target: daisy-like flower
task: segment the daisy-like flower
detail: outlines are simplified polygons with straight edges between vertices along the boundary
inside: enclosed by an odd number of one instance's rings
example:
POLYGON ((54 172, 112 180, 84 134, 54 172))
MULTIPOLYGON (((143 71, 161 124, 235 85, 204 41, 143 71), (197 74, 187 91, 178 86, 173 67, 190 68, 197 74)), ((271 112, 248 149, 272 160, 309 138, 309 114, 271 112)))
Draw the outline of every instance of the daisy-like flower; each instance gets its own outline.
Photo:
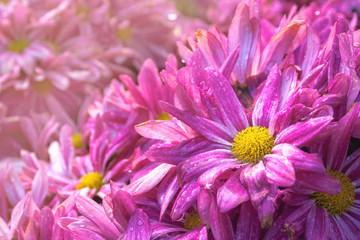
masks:
POLYGON ((346 116, 341 119, 337 128, 331 137, 328 142, 322 143, 314 149, 322 153, 328 175, 338 180, 341 184, 341 192, 337 194, 330 194, 322 192, 309 190, 300 186, 295 186, 283 191, 283 199, 287 206, 284 211, 274 223, 275 228, 270 229, 264 239, 282 239, 287 237, 296 238, 304 233, 306 239, 358 239, 360 236, 359 219, 360 207, 359 184, 360 180, 359 176, 360 148, 346 158, 346 155, 355 120, 360 109, 360 105, 356 103, 346 116))
POLYGON ((27 150, 36 153, 41 159, 46 159, 48 155, 47 150, 47 145, 53 140, 52 138, 57 135, 57 131, 60 126, 54 117, 50 118, 45 115, 32 114, 31 117, 21 116, 14 116, 4 117, 0 122, 0 159, 4 158, 19 159, 21 150, 27 150))
POLYGON ((105 196, 101 206, 91 199, 80 196, 76 198, 76 207, 81 215, 78 217, 64 217, 59 219, 59 224, 63 229, 68 231, 72 236, 85 237, 89 234, 97 239, 119 239, 119 237, 127 239, 132 239, 137 237, 141 239, 156 239, 160 238, 171 239, 195 239, 195 237, 207 239, 207 234, 206 227, 202 224, 196 211, 189 213, 183 222, 174 222, 167 216, 160 222, 158 218, 159 214, 159 208, 154 198, 153 200, 154 192, 148 194, 133 197, 127 192, 122 190, 115 184, 111 182, 111 192, 105 196), (85 228, 80 226, 92 226, 85 228))
POLYGON ((253 205, 257 208, 263 227, 270 227, 274 208, 265 204, 273 186, 290 187, 299 180, 309 183, 315 180, 302 177, 300 173, 310 173, 319 180, 326 178, 335 183, 328 186, 313 186, 318 190, 337 194, 337 181, 326 175, 324 167, 317 156, 308 154, 299 149, 299 148, 321 140, 325 136, 329 135, 334 127, 330 123, 333 118, 328 116, 316 118, 290 125, 284 121, 280 131, 275 132, 273 128, 277 120, 276 113, 283 107, 279 96, 285 96, 285 88, 281 88, 282 82, 279 70, 276 65, 272 69, 260 94, 256 100, 253 111, 248 119, 244 108, 240 103, 230 84, 220 72, 209 68, 205 69, 203 79, 203 100, 209 108, 208 112, 212 114, 207 118, 197 116, 166 103, 162 104, 163 109, 189 126, 200 136, 184 142, 180 144, 176 143, 153 147, 147 154, 150 159, 154 161, 176 164, 178 168, 178 175, 181 185, 191 182, 196 181, 203 187, 215 190, 215 182, 219 176, 234 169, 242 169, 236 173, 239 184, 226 184, 217 191, 217 201, 222 212, 225 212, 250 199, 253 205), (207 142, 203 146, 202 142, 207 142))
MULTIPOLYGON (((174 14, 173 4, 163 0, 158 0, 146 1, 142 0, 132 1, 121 1, 111 0, 109 7, 110 16, 109 26, 109 30, 103 40, 107 40, 104 46, 111 46, 109 54, 120 48, 127 48, 131 50, 133 59, 133 65, 139 69, 144 61, 148 58, 153 59, 157 66, 163 66, 167 56, 175 50, 175 42, 178 38, 174 32, 174 23, 168 19, 168 14, 174 14)), ((114 62, 118 61, 122 56, 114 57, 114 62)))
POLYGON ((0 20, 1 35, 0 46, 1 51, 0 56, 0 62, 2 67, 0 68, 1 78, 0 82, 9 79, 17 79, 20 81, 12 81, 11 85, 18 89, 22 89, 27 87, 26 82, 26 77, 23 75, 31 75, 34 70, 37 61, 43 60, 51 56, 51 51, 47 48, 46 44, 39 41, 41 34, 42 27, 37 24, 32 17, 30 9, 26 8, 23 4, 17 3, 16 7, 4 18, 0 20))

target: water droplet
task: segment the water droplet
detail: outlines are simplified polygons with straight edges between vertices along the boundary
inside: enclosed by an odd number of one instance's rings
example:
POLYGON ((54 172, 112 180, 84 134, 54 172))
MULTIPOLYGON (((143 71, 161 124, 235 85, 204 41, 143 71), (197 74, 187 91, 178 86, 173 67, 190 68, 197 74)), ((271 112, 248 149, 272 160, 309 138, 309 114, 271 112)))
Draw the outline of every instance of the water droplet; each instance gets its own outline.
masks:
POLYGON ((139 227, 140 226, 144 225, 143 224, 143 223, 140 219, 138 222, 139 227))

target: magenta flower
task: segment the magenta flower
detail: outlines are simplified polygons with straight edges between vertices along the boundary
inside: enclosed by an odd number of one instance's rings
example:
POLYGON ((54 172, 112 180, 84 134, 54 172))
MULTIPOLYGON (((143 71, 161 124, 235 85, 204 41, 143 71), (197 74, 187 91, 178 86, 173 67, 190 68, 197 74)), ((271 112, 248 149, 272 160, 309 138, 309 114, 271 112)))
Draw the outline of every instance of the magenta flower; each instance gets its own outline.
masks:
MULTIPOLYGON (((292 186, 299 180, 307 182, 311 184, 309 179, 300 177, 299 172, 312 173, 320 179, 324 177, 325 170, 317 156, 307 154, 298 148, 320 141, 317 137, 330 135, 330 123, 333 117, 320 117, 290 125, 284 121, 280 131, 274 131, 277 119, 277 112, 281 109, 280 96, 285 94, 280 92, 282 82, 278 68, 274 66, 260 94, 257 99, 249 121, 246 116, 245 110, 237 98, 229 83, 221 73, 212 69, 205 69, 205 76, 208 86, 203 85, 203 99, 208 107, 209 118, 194 115, 166 103, 162 104, 163 109, 189 126, 201 136, 184 142, 160 145, 152 148, 147 154, 150 160, 178 165, 178 177, 182 185, 196 181, 203 187, 216 190, 216 179, 225 173, 235 169, 242 169, 234 173, 237 184, 228 182, 218 189, 217 201, 222 212, 226 212, 249 199, 258 210, 263 227, 271 226, 271 216, 275 209, 270 207, 262 209, 274 185, 284 187, 292 186)), ((333 192, 338 190, 332 187, 320 186, 322 191, 333 192)))
MULTIPOLYGON (((307 239, 356 239, 360 237, 359 232, 359 198, 359 171, 360 151, 356 150, 352 155, 346 157, 349 142, 353 129, 353 124, 358 114, 360 105, 356 104, 348 114, 341 119, 337 128, 329 139, 330 140, 312 148, 317 151, 321 151, 325 165, 327 170, 327 174, 341 182, 341 192, 337 194, 332 194, 316 191, 315 192, 301 186, 295 186, 283 191, 283 200, 289 206, 275 222, 275 227, 270 230, 265 237, 265 239, 271 239, 283 237, 287 235, 292 238, 297 237, 304 233, 307 239)), ((322 182, 323 186, 328 182, 322 182)))
POLYGON ((5 116, 0 122, 1 133, 0 138, 0 158, 20 158, 20 151, 23 150, 34 152, 41 158, 45 159, 48 155, 46 147, 51 141, 53 137, 57 135, 57 130, 59 126, 57 122, 54 117, 50 118, 41 115, 33 114, 32 118, 28 117, 23 117, 19 116, 17 117, 5 116))
POLYGON ((159 222, 159 209, 156 202, 152 198, 151 194, 146 194, 134 197, 125 191, 121 190, 117 185, 111 183, 111 192, 105 196, 102 203, 102 207, 98 204, 90 199, 82 197, 76 197, 76 206, 79 212, 83 216, 75 218, 65 217, 59 219, 59 225, 73 236, 83 236, 89 234, 97 239, 117 239, 120 237, 127 239, 133 239, 136 237, 141 237, 141 239, 170 238, 183 239, 201 237, 206 239, 207 235, 206 227, 200 221, 197 212, 187 214, 188 217, 182 222, 172 222, 167 215, 163 220, 159 222))

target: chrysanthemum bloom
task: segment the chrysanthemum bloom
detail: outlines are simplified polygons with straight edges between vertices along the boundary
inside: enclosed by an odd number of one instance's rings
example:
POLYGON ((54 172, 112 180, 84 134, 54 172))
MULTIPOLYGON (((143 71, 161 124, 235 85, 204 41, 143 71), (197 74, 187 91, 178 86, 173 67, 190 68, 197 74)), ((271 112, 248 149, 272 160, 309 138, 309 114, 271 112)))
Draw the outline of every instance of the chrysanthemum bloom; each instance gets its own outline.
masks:
MULTIPOLYGON (((55 115, 58 121, 68 124, 74 129, 76 129, 75 123, 82 101, 89 87, 103 78, 102 72, 110 72, 99 65, 83 60, 85 47, 79 48, 81 42, 85 41, 85 36, 78 36, 79 32, 70 25, 59 24, 65 16, 63 4, 41 17, 34 18, 30 9, 18 3, 17 6, 18 10, 14 10, 10 15, 2 19, 3 31, 2 45, 6 50, 2 51, 1 55, 6 63, 3 64, 2 73, 2 90, 0 98, 8 107, 9 115, 30 115, 34 113, 50 113, 55 115), (79 69, 79 64, 84 69, 79 69), (75 47, 78 51, 72 51, 75 47), (17 14, 23 15, 20 18, 17 14)), ((66 19, 76 25, 76 18, 70 18, 66 19)))
MULTIPOLYGON (((168 18, 169 14, 174 14, 173 4, 163 0, 157 1, 146 1, 142 0, 138 1, 115 1, 111 0, 109 7, 110 17, 109 28, 102 40, 106 46, 112 46, 109 48, 109 54, 114 53, 120 48, 127 48, 131 50, 133 59, 132 64, 139 69, 143 61, 148 58, 153 59, 157 66, 163 66, 168 54, 174 52, 175 48, 174 44, 179 37, 174 34, 174 24, 168 18)), ((112 60, 116 63, 124 56, 118 56, 114 55, 112 60)))
POLYGON ((53 139, 57 135, 57 131, 60 126, 54 117, 50 118, 42 115, 32 114, 32 117, 20 116, 5 116, 0 122, 0 159, 10 158, 19 159, 21 150, 27 150, 36 153, 40 158, 45 159, 48 155, 47 150, 47 146, 53 139))
POLYGON ((189 64, 192 55, 198 47, 206 60, 206 66, 210 66, 216 68, 220 68, 229 55, 239 46, 239 55, 233 70, 235 76, 232 84, 239 83, 242 87, 248 86, 252 94, 261 81, 265 79, 274 63, 280 65, 281 61, 288 55, 292 56, 292 52, 304 41, 306 27, 305 20, 291 22, 287 25, 279 27, 279 31, 268 33, 265 28, 260 31, 261 25, 260 21, 254 13, 253 6, 251 7, 241 2, 238 6, 231 24, 229 27, 227 37, 223 34, 215 27, 208 30, 200 30, 195 34, 197 41, 190 41, 191 51, 182 44, 178 44, 180 53, 185 62, 189 64))
MULTIPOLYGON (((359 232, 359 172, 360 150, 355 151, 352 155, 346 157, 349 142, 353 129, 355 119, 358 115, 360 104, 355 104, 348 114, 341 119, 337 128, 329 140, 311 148, 321 153, 327 169, 326 173, 341 182, 341 192, 337 194, 330 194, 318 191, 312 191, 301 186, 289 188, 283 192, 284 196, 284 200, 288 207, 275 223, 275 227, 268 232, 265 239, 278 239, 286 237, 297 237, 304 233, 306 239, 357 239, 360 237, 359 232)), ((328 184, 326 181, 321 184, 328 184)))
POLYGON ((132 239, 136 236, 142 239, 151 239, 167 237, 179 239, 189 237, 202 237, 206 239, 207 235, 206 227, 201 222, 196 212, 188 214, 184 222, 174 222, 167 216, 161 221, 159 221, 159 208, 154 198, 153 200, 154 192, 147 194, 133 197, 127 192, 122 190, 115 184, 111 182, 111 192, 105 196, 102 203, 102 207, 91 199, 83 197, 76 197, 76 206, 81 216, 76 218, 72 217, 64 217, 59 219, 59 225, 64 229, 68 231, 71 235, 80 237, 89 234, 98 237, 95 239, 117 239, 121 237, 128 239, 132 239), (92 228, 88 228, 80 227, 86 225, 92 228))
MULTIPOLYGON (((277 119, 276 114, 282 106, 281 96, 287 96, 285 88, 281 88, 282 82, 279 70, 276 65, 272 70, 260 94, 256 100, 249 122, 245 112, 230 84, 220 72, 209 68, 205 69, 203 79, 202 99, 210 114, 208 118, 191 114, 166 103, 162 104, 163 109, 189 126, 200 136, 184 142, 160 145, 152 148, 147 154, 150 160, 178 165, 178 178, 182 185, 196 181, 203 187, 217 190, 217 201, 221 211, 225 212, 250 199, 258 211, 263 227, 270 227, 275 207, 266 205, 270 190, 274 186, 288 187, 300 180, 309 183, 313 181, 298 173, 310 173, 319 180, 323 178, 331 178, 326 176, 324 167, 317 156, 308 154, 299 149, 299 148, 321 140, 325 136, 329 135, 333 126, 329 124, 333 118, 328 116, 316 118, 290 125, 292 122, 281 122, 282 126, 276 133, 274 129, 277 119), (219 176, 234 169, 242 169, 235 173, 238 184, 225 183, 223 187, 216 189, 216 181, 219 176)), ((320 186, 313 186, 317 189, 336 193, 337 189, 320 186)))
POLYGON ((23 4, 17 3, 16 8, 8 15, 0 21, 1 34, 0 49, 1 49, 0 58, 1 68, 0 70, 2 82, 5 79, 17 79, 20 81, 14 81, 10 84, 18 89, 22 89, 27 86, 26 83, 26 77, 23 76, 32 73, 37 62, 45 59, 51 56, 51 53, 45 44, 39 41, 41 29, 43 30, 32 18, 30 9, 26 8, 23 4))
MULTIPOLYGON (((108 131, 107 133, 98 121, 95 124, 94 128, 90 136, 88 152, 84 151, 80 152, 76 150, 83 148, 84 141, 79 133, 73 134, 69 126, 63 126, 60 132, 59 141, 52 142, 49 148, 50 163, 40 160, 38 160, 34 154, 22 151, 22 157, 25 163, 24 170, 21 175, 24 184, 28 190, 33 189, 35 185, 30 182, 37 182, 37 175, 44 174, 43 181, 46 186, 42 190, 43 194, 34 199, 36 203, 40 202, 44 199, 36 199, 47 196, 47 205, 52 206, 73 194, 90 196, 92 197, 96 195, 101 198, 108 192, 108 185, 110 178, 119 184, 123 184, 129 180, 132 160, 140 154, 138 150, 132 153, 135 156, 124 157, 124 154, 128 155, 126 148, 122 153, 120 148, 117 155, 112 154, 108 154, 111 149, 109 142, 108 131), (46 168, 46 172, 40 170, 46 168)), ((130 140, 127 144, 132 144, 130 140)))
POLYGON ((39 208, 34 202, 32 195, 29 191, 16 206, 11 216, 11 221, 7 224, 3 224, 1 217, 0 220, 0 237, 5 240, 14 239, 39 239, 43 240, 52 239, 60 239, 69 240, 73 239, 68 232, 64 230, 59 226, 58 221, 59 218, 68 217, 76 217, 77 213, 75 209, 74 197, 72 196, 67 199, 59 205, 52 209, 47 206, 39 208))
POLYGON ((349 88, 345 94, 347 98, 345 106, 346 106, 347 110, 357 97, 360 89, 360 80, 356 73, 356 60, 354 52, 353 34, 351 30, 349 30, 349 23, 344 19, 339 17, 331 30, 326 41, 314 61, 308 75, 303 76, 303 83, 300 84, 304 87, 313 88, 325 93, 330 90, 327 85, 336 80, 336 75, 340 73, 346 74, 349 78, 347 84, 349 88))

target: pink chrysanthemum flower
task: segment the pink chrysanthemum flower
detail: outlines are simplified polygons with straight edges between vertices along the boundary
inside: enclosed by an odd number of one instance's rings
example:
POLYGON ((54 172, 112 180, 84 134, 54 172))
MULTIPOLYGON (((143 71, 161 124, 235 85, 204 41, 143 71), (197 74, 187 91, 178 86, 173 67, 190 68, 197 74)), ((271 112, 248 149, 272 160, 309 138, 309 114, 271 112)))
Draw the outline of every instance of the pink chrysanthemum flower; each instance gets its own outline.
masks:
MULTIPOLYGON (((51 52, 46 45, 39 40, 42 28, 32 19, 31 11, 20 3, 18 3, 13 11, 7 16, 0 20, 1 35, 0 46, 1 51, 0 56, 0 61, 1 67, 0 72, 2 76, 1 81, 8 79, 17 79, 21 80, 25 77, 22 75, 31 75, 34 70, 37 61, 43 60, 51 56, 51 52)), ((23 80, 16 82, 12 82, 12 84, 15 88, 20 89, 24 88, 23 80)))
MULTIPOLYGON (((283 199, 287 206, 284 211, 279 217, 274 224, 274 228, 270 229, 264 239, 270 239, 297 238, 303 233, 306 239, 358 239, 360 230, 359 226, 360 222, 359 216, 360 212, 360 207, 359 184, 360 180, 359 175, 360 151, 359 149, 346 158, 346 155, 355 120, 359 111, 360 106, 357 102, 345 117, 339 121, 338 127, 331 137, 328 142, 324 142, 319 145, 312 148, 321 152, 327 170, 327 174, 335 178, 341 182, 341 192, 337 194, 330 194, 322 192, 309 190, 300 186, 295 186, 283 191, 283 199)), ((321 184, 328 184, 326 181, 321 184)))
POLYGON ((47 146, 53 139, 57 135, 57 131, 59 127, 59 124, 54 117, 50 118, 46 116, 35 114, 31 114, 31 117, 21 116, 6 117, 0 121, 0 159, 10 158, 15 160, 20 158, 20 151, 25 150, 33 152, 43 159, 45 159, 48 155, 47 150, 47 146))
POLYGON ((159 66, 163 66, 168 54, 174 52, 175 48, 174 42, 178 39, 174 32, 174 23, 168 19, 168 15, 175 12, 172 4, 164 0, 148 1, 141 0, 135 1, 115 1, 111 0, 109 7, 110 17, 109 28, 106 36, 101 40, 105 42, 106 46, 111 46, 110 49, 109 54, 118 48, 126 48, 131 49, 133 60, 135 67, 139 68, 145 59, 150 58, 159 66))
POLYGON ((128 239, 132 239, 136 237, 143 239, 155 239, 159 238, 184 239, 199 237, 207 238, 207 233, 206 228, 201 222, 197 213, 189 213, 184 222, 174 222, 167 216, 161 221, 158 220, 159 212, 159 208, 154 197, 154 192, 134 197, 125 191, 121 190, 117 185, 111 183, 111 192, 105 196, 102 202, 102 207, 94 201, 88 198, 80 197, 76 197, 76 206, 81 216, 77 217, 64 217, 59 219, 59 225, 73 236, 84 237, 89 234, 97 239, 117 239, 120 237, 128 239), (85 225, 93 227, 86 229, 78 226, 85 225))
MULTIPOLYGON (((205 188, 215 188, 216 181, 221 175, 234 169, 242 169, 234 173, 238 184, 234 185, 229 181, 218 189, 217 201, 222 212, 226 212, 240 204, 250 199, 259 212, 263 227, 270 227, 272 215, 275 210, 271 204, 267 205, 269 194, 274 186, 288 187, 300 180, 310 185, 313 180, 304 177, 307 173, 319 179, 332 179, 325 174, 325 169, 317 156, 308 154, 300 150, 299 148, 319 141, 331 133, 332 125, 332 117, 326 116, 292 124, 288 122, 282 122, 279 131, 274 130, 277 120, 277 112, 284 106, 280 96, 286 96, 281 79, 279 70, 276 65, 272 69, 260 94, 255 102, 253 111, 248 120, 244 109, 229 83, 221 73, 209 68, 204 71, 202 90, 202 100, 207 108, 210 117, 197 116, 166 103, 162 104, 163 109, 189 126, 200 136, 187 141, 156 146, 149 150, 148 156, 151 160, 178 165, 178 175, 181 185, 195 181, 205 188)), ((333 180, 335 186, 313 186, 318 190, 336 193, 337 182, 333 180)))
MULTIPOLYGON (((213 27, 206 31, 200 29, 195 35, 197 40, 189 39, 189 43, 191 50, 180 43, 178 45, 180 54, 188 66, 190 64, 191 56, 199 49, 204 57, 206 65, 219 69, 224 63, 227 58, 238 48, 239 54, 233 70, 232 83, 234 85, 238 84, 242 87, 248 87, 251 94, 266 77, 274 64, 283 65, 281 62, 287 59, 287 55, 292 56, 292 52, 299 47, 304 39, 307 26, 305 20, 293 21, 286 25, 280 26, 277 31, 269 32, 267 28, 262 28, 260 20, 253 12, 254 5, 250 7, 244 3, 240 3, 237 7, 233 20, 228 29, 227 37, 218 28, 213 27)), ((306 57, 303 62, 308 62, 306 57)))

